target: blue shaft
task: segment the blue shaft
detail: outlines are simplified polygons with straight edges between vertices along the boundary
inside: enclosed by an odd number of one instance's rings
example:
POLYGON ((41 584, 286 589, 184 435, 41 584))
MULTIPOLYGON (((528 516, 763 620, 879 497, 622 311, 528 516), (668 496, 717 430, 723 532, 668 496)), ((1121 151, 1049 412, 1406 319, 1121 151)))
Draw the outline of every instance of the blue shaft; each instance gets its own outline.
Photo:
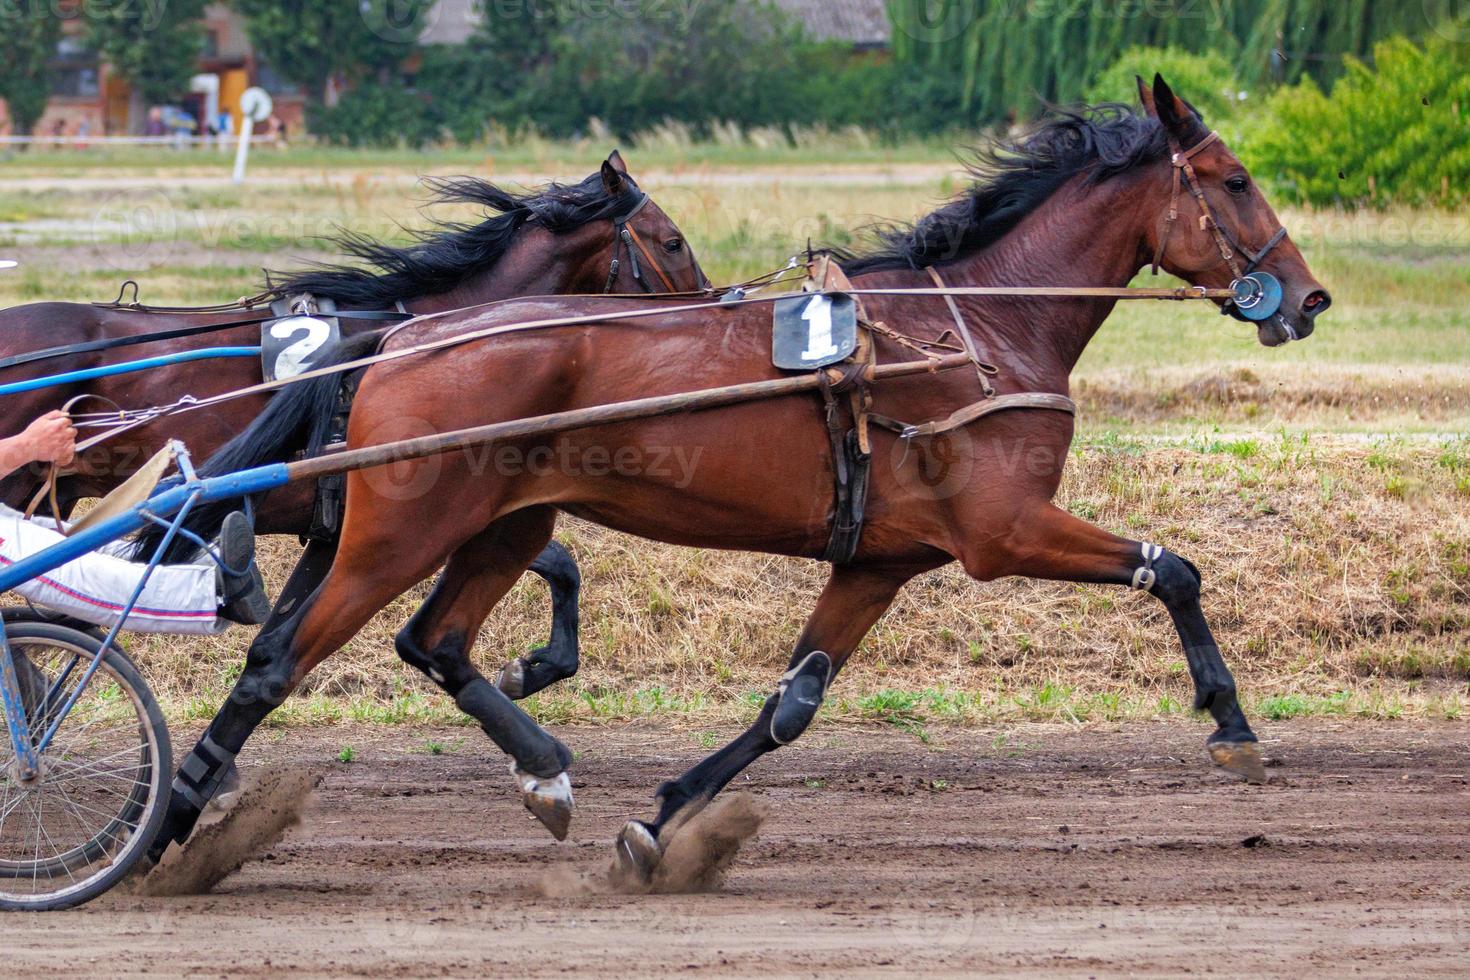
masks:
POLYGON ((0 396, 25 392, 104 377, 129 373, 194 361, 219 358, 260 357, 261 347, 221 347, 188 351, 167 355, 63 373, 4 385, 0 385, 0 396))
POLYGON ((199 498, 197 491, 185 501, 145 569, 119 616, 118 621, 111 629, 71 693, 44 734, 36 744, 35 751, 39 754, 44 754, 61 726, 98 670, 108 649, 112 647, 140 598, 153 573, 161 563, 163 557, 190 509, 199 498))
POLYGON ((223 500, 263 492, 285 485, 290 480, 285 463, 266 466, 169 488, 135 508, 76 534, 42 551, 0 570, 0 592, 8 591, 27 581, 92 552, 137 530, 148 521, 142 514, 143 509, 158 517, 167 517, 177 512, 197 492, 200 502, 223 500))

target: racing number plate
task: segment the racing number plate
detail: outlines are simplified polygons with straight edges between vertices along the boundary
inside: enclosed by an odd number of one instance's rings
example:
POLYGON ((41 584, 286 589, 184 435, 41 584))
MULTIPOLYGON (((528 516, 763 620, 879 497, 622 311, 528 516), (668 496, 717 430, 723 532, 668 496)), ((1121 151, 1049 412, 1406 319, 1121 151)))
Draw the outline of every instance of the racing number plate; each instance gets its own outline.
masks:
POLYGON ((322 354, 336 346, 341 337, 336 318, 327 319, 302 315, 296 315, 268 322, 263 325, 261 342, 263 375, 266 382, 293 377, 311 369, 322 354))
POLYGON ((837 293, 816 293, 798 295, 777 301, 774 306, 773 343, 773 362, 776 367, 789 370, 804 370, 815 369, 839 362, 851 356, 857 345, 857 316, 855 300, 850 296, 837 293))

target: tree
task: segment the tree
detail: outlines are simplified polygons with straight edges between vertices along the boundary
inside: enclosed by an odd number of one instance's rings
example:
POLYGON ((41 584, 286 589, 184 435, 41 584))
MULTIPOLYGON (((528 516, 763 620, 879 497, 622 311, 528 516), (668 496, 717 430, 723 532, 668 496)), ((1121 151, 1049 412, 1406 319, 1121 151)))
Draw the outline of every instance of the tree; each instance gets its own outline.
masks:
POLYGON ((1310 78, 1327 85, 1341 73, 1344 55, 1367 57, 1376 41, 1395 35, 1423 38, 1456 12, 1456 0, 1419 0, 1413 3, 1389 3, 1376 0, 1165 0, 1149 3, 1031 2, 1027 0, 888 0, 896 58, 954 90, 962 111, 957 126, 1034 115, 1042 100, 1067 103, 1079 99, 1100 73, 1133 46, 1173 48, 1191 52, 1215 51, 1229 60, 1247 87, 1310 78))
POLYGON ((432 0, 234 0, 233 7, 245 18, 250 39, 277 73, 305 89, 315 103, 329 108, 337 104, 342 82, 355 83, 375 76, 380 84, 392 84, 391 71, 412 54, 433 6, 432 0))
POLYGON ((479 97, 487 115, 512 125, 528 122, 556 135, 577 132, 594 116, 621 135, 670 119, 701 126, 719 121, 755 125, 802 121, 810 113, 801 90, 805 71, 823 51, 807 42, 795 21, 764 0, 737 0, 721 3, 602 4, 596 17, 582 12, 584 5, 561 2, 529 4, 486 3, 484 20, 468 49, 484 77, 479 97))
POLYGON ((145 105, 173 100, 187 91, 189 78, 195 73, 203 41, 202 15, 207 0, 173 0, 159 5, 139 1, 87 5, 90 44, 111 67, 130 86, 129 129, 135 131, 141 126, 145 105))
POLYGON ((1240 150, 1258 176, 1271 181, 1277 193, 1288 199, 1323 206, 1342 204, 1383 207, 1391 204, 1461 206, 1470 196, 1470 57, 1459 43, 1437 35, 1422 48, 1400 37, 1375 45, 1371 65, 1349 57, 1343 74, 1326 94, 1310 77, 1297 86, 1280 89, 1267 102, 1263 125, 1251 128, 1240 150))
POLYGON ((45 110, 50 92, 49 60, 54 56, 61 31, 61 21, 49 0, 12 0, 0 7, 0 62, 5 68, 0 74, 0 98, 4 98, 13 127, 17 134, 29 135, 45 110))

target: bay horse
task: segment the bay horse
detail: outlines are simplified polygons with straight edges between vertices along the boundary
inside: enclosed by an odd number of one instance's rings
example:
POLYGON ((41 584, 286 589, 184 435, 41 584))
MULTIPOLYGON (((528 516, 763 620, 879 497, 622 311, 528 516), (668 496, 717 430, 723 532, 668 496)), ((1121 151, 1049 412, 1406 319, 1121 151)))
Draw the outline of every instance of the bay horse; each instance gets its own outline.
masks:
MULTIPOLYGON (((558 837, 567 831, 571 753, 477 671, 468 647, 484 619, 550 537, 558 511, 670 544, 820 558, 834 521, 834 459, 822 400, 803 394, 697 412, 622 422, 423 459, 350 474, 344 536, 332 567, 312 599, 263 627, 233 692, 183 767, 155 854, 186 838, 220 773, 271 710, 387 602, 443 566, 430 597, 396 639, 400 657, 432 678, 510 757, 529 804, 558 837), (663 472, 646 462, 672 450, 699 461, 690 471, 663 472), (590 465, 620 457, 646 465, 590 465)), ((1206 742, 1213 763, 1254 781, 1263 776, 1257 742, 1201 608, 1201 574, 1187 559, 1160 547, 1110 534, 1053 505, 1075 427, 1068 412, 1010 410, 941 434, 909 439, 875 428, 866 524, 852 560, 834 566, 783 677, 749 730, 658 791, 658 815, 623 828, 619 853, 636 872, 650 874, 670 820, 704 804, 758 757, 794 740, 812 720, 834 676, 909 579, 954 561, 979 582, 1012 576, 1132 586, 1163 601, 1183 644, 1200 710, 1208 710, 1217 726, 1206 742)), ((1217 289, 1239 277, 1238 258, 1221 243, 1226 235, 1283 285, 1284 304, 1256 330, 1267 347, 1306 336, 1331 301, 1242 164, 1162 78, 1140 89, 1144 113, 1113 106, 1055 114, 1022 138, 986 153, 967 193, 910 227, 889 228, 875 252, 845 259, 855 289, 930 287, 934 269, 951 285, 1125 287, 1151 258, 1190 284, 1217 289), (1195 195, 1179 193, 1184 165, 1195 195)), ((565 316, 572 324, 505 335, 374 365, 365 375, 350 423, 350 446, 384 445, 404 416, 439 432, 658 395, 782 377, 771 361, 771 312, 764 306, 716 306, 620 321, 575 322, 640 303, 577 298, 521 302, 429 321, 392 339, 389 350, 489 327, 565 316), (445 377, 460 378, 460 398, 441 397, 445 377)), ((1000 368, 990 382, 999 393, 1066 393, 1076 360, 1114 307, 1113 298, 954 298, 985 359, 1000 368)), ((953 370, 873 383, 873 413, 915 423, 945 418, 985 397, 981 373, 953 370)), ((915 359, 896 331, 936 346, 955 336, 956 320, 941 297, 866 297, 878 362, 915 359)))
MULTIPOLYGON (((442 223, 403 248, 348 233, 336 244, 367 267, 321 266, 274 281, 271 293, 284 298, 304 294, 334 300, 339 309, 429 314, 524 296, 566 293, 698 291, 710 285, 682 232, 628 172, 622 156, 615 150, 595 173, 575 185, 553 184, 530 193, 516 193, 472 177, 430 180, 434 204, 469 204, 487 210, 487 218, 474 224, 442 223), (656 254, 656 263, 630 261, 620 232, 625 225, 656 254)), ((258 395, 130 429, 80 455, 74 471, 57 481, 57 502, 64 518, 78 500, 112 491, 170 439, 181 439, 203 458, 246 429, 268 404, 269 395, 258 395)), ((186 394, 203 397, 243 388, 262 380, 259 361, 231 358, 183 363, 4 396, 5 432, 19 431, 32 419, 83 394, 126 407, 148 406, 186 394)), ((0 358, 47 348, 240 320, 241 309, 204 313, 164 312, 74 303, 35 303, 0 311, 0 358)), ((550 643, 528 656, 526 693, 576 670, 579 573, 571 556, 554 540, 532 566, 552 588, 553 620, 550 643)), ((188 336, 0 369, 0 381, 17 381, 198 348, 202 339, 188 336)), ((294 484, 254 502, 257 533, 309 535, 316 488, 294 484)), ((329 566, 335 543, 313 536, 285 594, 309 594, 329 566)), ((0 484, 0 502, 22 509, 44 483, 45 468, 21 470, 0 484)), ((205 335, 203 346, 258 346, 261 325, 248 323, 205 335)), ((354 349, 376 342, 382 322, 342 318, 343 348, 354 349)), ((305 431, 289 433, 293 450, 307 450, 310 436, 305 431)), ((170 557, 179 558, 191 545, 181 540, 170 557)))

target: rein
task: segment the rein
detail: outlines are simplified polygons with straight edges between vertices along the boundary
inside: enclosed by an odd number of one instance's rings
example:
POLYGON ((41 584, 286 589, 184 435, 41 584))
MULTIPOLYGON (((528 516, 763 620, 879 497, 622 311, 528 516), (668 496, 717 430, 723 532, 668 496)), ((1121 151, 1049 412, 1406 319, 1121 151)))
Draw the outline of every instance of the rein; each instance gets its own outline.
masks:
MULTIPOLYGON (((278 317, 267 309, 263 315, 211 324, 198 325, 123 337, 69 344, 16 355, 0 360, 0 370, 31 363, 85 353, 99 352, 162 341, 209 334, 244 326, 257 325, 278 317)), ((339 311, 332 313, 336 317, 369 321, 410 320, 411 314, 395 311, 339 311)), ((191 313, 205 314, 224 311, 216 308, 178 309, 121 306, 110 304, 93 304, 100 308, 112 310, 133 310, 147 314, 176 315, 191 313)))
MULTIPOLYGON (((78 444, 79 452, 122 432, 160 418, 206 408, 237 399, 272 393, 286 386, 326 376, 356 371, 382 363, 498 336, 557 327, 629 321, 667 314, 687 313, 775 302, 789 294, 773 294, 716 300, 605 313, 557 317, 499 325, 310 370, 287 378, 264 382, 201 399, 188 396, 172 404, 145 409, 136 421, 118 426, 78 444)), ((1230 290, 1195 287, 1140 289, 1105 287, 937 287, 929 288, 862 288, 840 291, 847 296, 1005 296, 1102 297, 1124 300, 1167 300, 1228 299, 1235 294, 1230 290)), ((393 327, 390 334, 443 317, 529 299, 521 296, 513 300, 501 300, 466 308, 422 315, 393 327)), ((615 295, 595 298, 623 298, 615 295)), ((691 294, 676 294, 675 299, 691 294)))

